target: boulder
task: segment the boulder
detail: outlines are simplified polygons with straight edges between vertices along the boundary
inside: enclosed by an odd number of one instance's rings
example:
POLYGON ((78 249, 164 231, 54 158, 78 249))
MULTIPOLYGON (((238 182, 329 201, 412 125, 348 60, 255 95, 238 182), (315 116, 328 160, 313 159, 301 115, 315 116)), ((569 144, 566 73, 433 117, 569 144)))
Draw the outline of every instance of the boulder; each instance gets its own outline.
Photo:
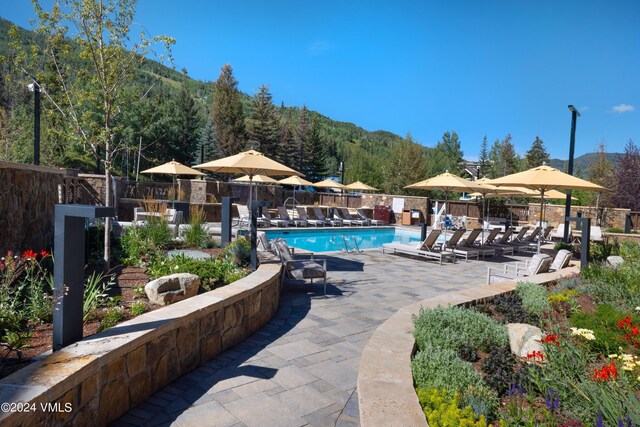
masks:
POLYGON ((511 323, 507 325, 510 347, 511 350, 516 356, 523 357, 532 352, 537 351, 544 353, 543 347, 540 341, 542 337, 542 331, 537 327, 532 325, 519 323, 511 323))
POLYGON ((197 275, 186 273, 179 273, 161 277, 148 283, 145 287, 145 291, 148 298, 151 303, 159 305, 165 305, 180 301, 196 295, 200 284, 200 279, 197 275))

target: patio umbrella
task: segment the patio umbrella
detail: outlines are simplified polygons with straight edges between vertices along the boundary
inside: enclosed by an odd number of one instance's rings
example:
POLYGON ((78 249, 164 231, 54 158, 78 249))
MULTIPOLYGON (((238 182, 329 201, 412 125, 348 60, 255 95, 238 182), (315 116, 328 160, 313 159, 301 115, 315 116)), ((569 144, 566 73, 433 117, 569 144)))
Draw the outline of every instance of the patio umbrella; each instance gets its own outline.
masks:
POLYGON ((356 181, 356 182, 346 185, 347 188, 351 190, 370 191, 378 191, 378 189, 363 183, 360 181, 356 181))
MULTIPOLYGON (((519 193, 523 191, 516 188, 508 187, 501 188, 487 183, 488 178, 482 178, 475 181, 475 183, 481 184, 482 188, 478 189, 473 193, 469 194, 472 196, 476 196, 480 195, 483 199, 483 210, 486 214, 485 215, 485 221, 489 222, 488 221, 488 211, 489 210, 485 211, 485 200, 490 196, 500 197, 501 195, 505 195, 513 193, 519 193)), ((484 223, 482 229, 482 239, 484 239, 484 223)))
POLYGON ((293 197, 294 201, 294 208, 297 202, 295 197, 296 191, 296 186, 316 186, 313 183, 304 179, 294 175, 284 179, 278 181, 279 184, 288 185, 292 185, 294 188, 294 193, 293 197))
POLYGON ((256 175, 252 177, 248 175, 244 175, 243 177, 237 178, 232 181, 237 182, 249 182, 269 184, 274 184, 278 182, 277 180, 269 177, 265 175, 256 175))
POLYGON ((541 215, 540 224, 544 221, 544 216, 543 208, 545 193, 551 190, 558 189, 572 190, 576 189, 591 190, 601 190, 603 187, 585 180, 578 178, 546 165, 542 165, 528 170, 488 181, 488 183, 498 186, 505 186, 525 187, 533 190, 539 193, 541 200, 541 215))
POLYGON ((172 175, 173 179, 173 184, 174 200, 175 198, 175 191, 176 175, 204 175, 204 173, 191 168, 173 160, 166 163, 143 171, 140 173, 149 174, 168 174, 172 175))
POLYGON ((344 190, 349 188, 346 186, 330 179, 327 179, 320 182, 319 182, 312 184, 316 187, 321 188, 331 188, 344 190))
MULTIPOLYGON (((447 172, 436 176, 404 187, 409 189, 438 190, 445 191, 445 214, 446 212, 446 206, 448 202, 448 195, 450 191, 456 191, 469 192, 478 191, 484 188, 483 185, 474 182, 452 174, 447 172)), ((445 239, 446 237, 446 227, 445 229, 445 239)))
POLYGON ((265 175, 269 176, 276 175, 292 175, 303 176, 303 174, 273 160, 254 150, 249 150, 235 155, 197 165, 194 167, 215 172, 235 174, 236 173, 241 173, 249 176, 250 189, 249 196, 249 209, 251 206, 253 192, 252 188, 253 178, 257 175, 265 175))

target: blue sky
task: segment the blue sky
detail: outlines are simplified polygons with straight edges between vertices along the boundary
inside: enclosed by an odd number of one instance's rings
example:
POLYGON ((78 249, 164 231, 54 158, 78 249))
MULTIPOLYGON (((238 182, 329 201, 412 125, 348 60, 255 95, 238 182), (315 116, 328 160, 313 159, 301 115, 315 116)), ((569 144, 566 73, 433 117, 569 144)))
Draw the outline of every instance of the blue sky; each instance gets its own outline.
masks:
MULTIPOLYGON (((447 129, 457 131, 466 158, 476 158, 485 133, 490 142, 511 133, 517 152, 523 155, 538 134, 554 158, 567 158, 571 115, 566 105, 574 104, 582 114, 577 123, 576 155, 595 151, 600 143, 610 152, 621 152, 630 138, 640 145, 640 2, 636 0, 602 1, 587 0, 539 1, 511 0, 425 1, 255 1, 138 0, 136 19, 152 34, 165 34, 175 38, 174 56, 177 69, 185 67, 193 78, 215 81, 223 64, 231 63, 241 90, 252 95, 258 85, 269 84, 276 104, 305 105, 336 120, 352 122, 369 130, 385 129, 403 136, 409 131, 422 145, 433 146, 447 129)), ((0 15, 28 28, 33 9, 29 0, 0 0, 0 15)))

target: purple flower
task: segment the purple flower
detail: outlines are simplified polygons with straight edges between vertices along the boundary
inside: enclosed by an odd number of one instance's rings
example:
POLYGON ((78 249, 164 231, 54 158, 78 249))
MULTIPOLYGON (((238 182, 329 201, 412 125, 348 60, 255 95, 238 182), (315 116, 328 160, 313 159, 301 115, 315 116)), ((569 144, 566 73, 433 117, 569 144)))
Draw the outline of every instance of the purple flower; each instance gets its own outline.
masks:
POLYGON ((596 427, 605 427, 604 424, 603 420, 603 416, 601 412, 598 412, 596 419, 596 427))
POLYGON ((559 408, 560 403, 558 395, 556 391, 552 388, 550 388, 545 397, 545 403, 548 410, 552 412, 559 408))

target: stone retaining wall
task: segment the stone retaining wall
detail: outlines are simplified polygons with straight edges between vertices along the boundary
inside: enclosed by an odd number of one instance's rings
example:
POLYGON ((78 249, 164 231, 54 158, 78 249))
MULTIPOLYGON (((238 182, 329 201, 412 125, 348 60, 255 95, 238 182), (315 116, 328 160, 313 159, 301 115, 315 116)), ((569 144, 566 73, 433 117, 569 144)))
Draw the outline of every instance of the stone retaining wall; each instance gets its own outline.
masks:
MULTIPOLYGON (((415 391, 411 368, 411 358, 415 350, 415 340, 413 336, 413 316, 417 314, 421 307, 428 308, 440 305, 460 305, 478 302, 515 289, 517 284, 512 281, 505 281, 496 284, 484 285, 423 300, 419 302, 402 308, 380 326, 376 330, 364 348, 360 361, 357 384, 360 419, 360 426, 365 427, 392 426, 428 426, 415 391)), ((579 272, 579 268, 574 262, 571 266, 560 271, 527 277, 527 282, 544 284, 553 282, 562 277, 579 272)))
POLYGON ((0 381, 0 402, 24 402, 34 405, 35 412, 0 412, 0 425, 39 426, 86 425, 105 426, 171 382, 245 339, 269 321, 278 309, 280 292, 279 278, 280 264, 264 264, 253 274, 229 285, 142 315, 44 357, 0 381), (62 412, 42 412, 39 405, 48 402, 59 404, 62 412), (70 404, 71 412, 64 412, 65 404, 70 404))

